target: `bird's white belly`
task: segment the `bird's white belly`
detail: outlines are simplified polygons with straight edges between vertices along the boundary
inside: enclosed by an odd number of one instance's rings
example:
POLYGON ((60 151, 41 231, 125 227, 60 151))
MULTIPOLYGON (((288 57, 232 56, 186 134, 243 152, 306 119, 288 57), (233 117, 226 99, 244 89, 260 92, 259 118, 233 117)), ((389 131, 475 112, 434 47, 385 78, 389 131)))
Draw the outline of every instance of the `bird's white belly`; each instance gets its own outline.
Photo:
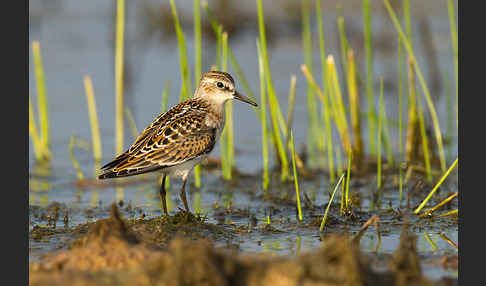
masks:
POLYGON ((184 162, 184 163, 169 167, 162 170, 163 173, 168 175, 172 178, 181 178, 185 179, 193 168, 207 157, 207 155, 203 155, 203 156, 184 162))

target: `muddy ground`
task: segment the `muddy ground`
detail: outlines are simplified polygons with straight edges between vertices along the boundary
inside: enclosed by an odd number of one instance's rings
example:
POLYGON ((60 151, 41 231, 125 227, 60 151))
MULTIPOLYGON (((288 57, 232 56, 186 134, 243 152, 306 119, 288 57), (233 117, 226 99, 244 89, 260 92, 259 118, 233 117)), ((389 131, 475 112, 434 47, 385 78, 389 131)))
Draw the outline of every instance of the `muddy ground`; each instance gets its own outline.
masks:
MULTIPOLYGON (((237 230, 205 222, 204 218, 181 212, 169 217, 124 219, 120 212, 118 206, 113 203, 109 218, 99 220, 95 223, 85 224, 69 229, 73 239, 65 250, 44 255, 40 261, 31 262, 29 266, 30 285, 215 285, 457 285, 457 280, 450 278, 443 278, 438 281, 433 281, 423 276, 416 247, 417 236, 404 227, 401 234, 399 246, 392 255, 383 259, 388 265, 384 271, 377 271, 371 268, 369 257, 359 250, 359 238, 344 234, 331 234, 324 237, 322 246, 311 252, 292 257, 266 254, 242 254, 227 247, 214 247, 212 240, 224 240, 237 230)), ((41 237, 55 235, 37 228, 31 231, 31 236, 41 237)))

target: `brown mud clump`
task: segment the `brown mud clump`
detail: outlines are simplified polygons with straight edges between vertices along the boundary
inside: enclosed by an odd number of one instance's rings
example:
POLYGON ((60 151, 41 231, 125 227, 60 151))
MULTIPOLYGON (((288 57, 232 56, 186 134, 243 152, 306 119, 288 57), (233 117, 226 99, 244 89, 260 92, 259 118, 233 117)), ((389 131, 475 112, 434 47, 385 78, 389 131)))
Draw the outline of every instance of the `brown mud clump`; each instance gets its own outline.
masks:
MULTIPOLYGON (((168 247, 161 246, 153 238, 134 230, 135 227, 123 219, 114 204, 110 218, 99 221, 91 226, 88 233, 73 243, 70 250, 49 256, 38 262, 31 262, 29 266, 29 285, 216 285, 272 285, 345 285, 448 285, 442 282, 435 283, 423 278, 414 249, 415 241, 403 238, 400 251, 394 256, 391 271, 377 272, 371 268, 367 258, 359 250, 359 246, 348 237, 341 235, 330 235, 325 237, 323 246, 315 251, 295 257, 275 256, 264 254, 243 255, 226 249, 215 248, 208 239, 190 240, 178 234, 168 242, 168 247)), ((189 221, 198 218, 187 214, 162 219, 178 221, 183 217, 189 221)), ((177 225, 167 220, 162 226, 177 225)), ((200 221, 196 220, 191 223, 201 225, 200 221)), ((188 223, 179 222, 181 227, 188 223)))

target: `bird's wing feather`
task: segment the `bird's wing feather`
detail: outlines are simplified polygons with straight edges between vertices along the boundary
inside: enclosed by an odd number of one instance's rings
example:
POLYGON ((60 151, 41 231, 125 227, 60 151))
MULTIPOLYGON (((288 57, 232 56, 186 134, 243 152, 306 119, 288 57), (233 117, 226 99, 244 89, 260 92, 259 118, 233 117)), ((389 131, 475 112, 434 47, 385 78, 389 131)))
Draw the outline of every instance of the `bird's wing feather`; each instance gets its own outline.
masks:
POLYGON ((119 172, 120 176, 134 175, 145 172, 154 168, 158 169, 179 164, 199 156, 210 152, 213 148, 216 142, 216 129, 206 125, 205 121, 207 105, 190 102, 183 102, 155 119, 142 133, 135 141, 135 142, 127 151, 116 158, 111 162, 104 166, 106 170, 105 173, 112 173, 115 178, 119 172))

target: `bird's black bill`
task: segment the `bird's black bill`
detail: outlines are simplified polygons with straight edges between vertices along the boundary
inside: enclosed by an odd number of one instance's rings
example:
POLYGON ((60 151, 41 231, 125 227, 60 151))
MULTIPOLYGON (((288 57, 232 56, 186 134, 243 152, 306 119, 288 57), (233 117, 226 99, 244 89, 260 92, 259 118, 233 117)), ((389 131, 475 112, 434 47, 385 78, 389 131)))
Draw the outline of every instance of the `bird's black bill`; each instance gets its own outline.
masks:
POLYGON ((234 98, 252 105, 256 107, 258 106, 257 103, 254 102, 247 97, 237 92, 235 92, 233 96, 234 96, 234 98))

